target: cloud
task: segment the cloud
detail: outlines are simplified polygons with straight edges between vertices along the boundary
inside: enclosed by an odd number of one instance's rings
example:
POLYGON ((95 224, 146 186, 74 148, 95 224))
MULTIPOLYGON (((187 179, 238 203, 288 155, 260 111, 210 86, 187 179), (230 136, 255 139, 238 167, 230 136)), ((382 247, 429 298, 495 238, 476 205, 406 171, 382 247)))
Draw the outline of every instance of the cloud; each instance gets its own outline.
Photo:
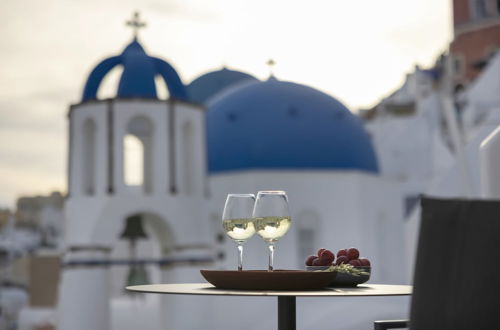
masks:
POLYGON ((417 62, 430 63, 451 37, 449 17, 451 2, 430 0, 413 1, 389 0, 374 1, 316 0, 312 2, 299 1, 233 0, 111 0, 65 1, 55 0, 33 1, 0 1, 0 53, 0 165, 0 203, 9 203, 20 193, 48 191, 53 187, 64 189, 66 172, 67 114, 69 102, 78 102, 85 79, 95 64, 105 57, 119 53, 132 37, 124 22, 138 9, 150 26, 139 34, 146 50, 171 62, 183 77, 193 78, 206 71, 222 64, 266 78, 269 71, 264 63, 272 55, 277 61, 276 74, 281 79, 311 85, 340 98, 353 108, 370 104, 398 85, 406 72, 417 62))
POLYGON ((211 23, 221 19, 220 11, 214 10, 216 1, 209 2, 211 6, 206 6, 207 1, 185 1, 152 1, 148 3, 145 3, 143 8, 150 12, 161 15, 165 17, 178 17, 198 22, 211 23))

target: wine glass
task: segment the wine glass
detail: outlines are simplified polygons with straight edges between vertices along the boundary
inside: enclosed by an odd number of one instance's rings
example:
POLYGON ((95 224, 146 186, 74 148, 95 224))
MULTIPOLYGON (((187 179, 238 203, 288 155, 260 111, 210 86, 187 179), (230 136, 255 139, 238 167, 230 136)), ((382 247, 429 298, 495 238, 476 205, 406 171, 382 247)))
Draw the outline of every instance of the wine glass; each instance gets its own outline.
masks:
POLYGON ((288 207, 288 199, 286 193, 283 191, 259 191, 257 197, 253 211, 253 217, 256 233, 262 237, 264 241, 268 243, 269 251, 269 271, 273 270, 274 249, 274 245, 289 229, 291 225, 291 219, 288 207))
POLYGON ((228 194, 226 200, 222 217, 223 227, 227 235, 236 242, 238 250, 238 271, 242 271, 243 267, 243 243, 252 236, 255 232, 252 216, 252 212, 255 201, 255 194, 228 194))

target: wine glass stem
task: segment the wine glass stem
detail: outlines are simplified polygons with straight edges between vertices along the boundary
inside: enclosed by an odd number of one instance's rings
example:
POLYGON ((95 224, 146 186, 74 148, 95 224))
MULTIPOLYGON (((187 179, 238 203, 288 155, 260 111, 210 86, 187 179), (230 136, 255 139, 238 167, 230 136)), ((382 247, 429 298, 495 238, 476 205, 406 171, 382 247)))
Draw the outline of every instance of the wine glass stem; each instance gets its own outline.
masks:
POLYGON ((273 267, 274 253, 274 245, 273 243, 269 243, 269 266, 268 270, 271 271, 273 271, 273 267))
POLYGON ((243 267, 243 247, 242 243, 237 243, 238 253, 238 271, 242 271, 243 267))

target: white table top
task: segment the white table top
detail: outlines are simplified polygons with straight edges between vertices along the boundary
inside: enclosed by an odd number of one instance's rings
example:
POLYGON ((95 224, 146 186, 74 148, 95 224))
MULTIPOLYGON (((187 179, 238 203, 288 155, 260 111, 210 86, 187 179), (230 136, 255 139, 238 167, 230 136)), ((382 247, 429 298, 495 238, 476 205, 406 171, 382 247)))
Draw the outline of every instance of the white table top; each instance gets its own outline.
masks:
POLYGON ((349 296, 391 296, 412 295, 412 285, 395 285, 373 284, 363 284, 356 287, 331 287, 315 291, 277 291, 255 290, 236 290, 218 289, 208 283, 182 283, 180 284, 157 284, 132 286, 126 287, 127 290, 146 293, 173 294, 204 295, 246 296, 290 296, 305 297, 340 296, 344 297, 349 296))

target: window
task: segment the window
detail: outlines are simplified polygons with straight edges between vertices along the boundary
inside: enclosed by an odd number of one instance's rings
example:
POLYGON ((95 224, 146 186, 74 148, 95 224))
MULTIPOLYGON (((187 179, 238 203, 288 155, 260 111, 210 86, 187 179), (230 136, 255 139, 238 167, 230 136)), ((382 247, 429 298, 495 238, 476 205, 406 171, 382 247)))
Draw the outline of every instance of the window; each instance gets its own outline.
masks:
POLYGON ((83 180, 82 185, 84 194, 90 196, 95 193, 95 183, 96 161, 96 127, 95 123, 93 119, 89 118, 85 120, 83 127, 83 160, 82 164, 83 176, 83 180))
POLYGON ((479 19, 486 17, 487 15, 486 0, 473 0, 473 7, 474 18, 479 19))
POLYGON ((127 186, 141 186, 142 192, 147 193, 152 192, 153 178, 153 124, 148 118, 141 116, 132 118, 127 127, 127 133, 124 137, 123 142, 123 161, 124 181, 127 186))
POLYGON ((471 2, 472 16, 476 19, 480 19, 493 16, 498 16, 500 13, 500 0, 470 0, 471 2))
POLYGON ((186 195, 192 195, 194 188, 194 152, 195 152, 193 142, 194 144, 193 130, 191 122, 186 122, 182 129, 182 146, 183 175, 183 185, 184 191, 186 195))
POLYGON ((138 137, 131 134, 127 134, 124 138, 124 163, 125 167, 124 169, 125 181, 125 185, 138 186, 142 185, 144 181, 144 166, 143 162, 144 156, 144 148, 142 143, 138 137))
POLYGON ((487 16, 498 16, 499 12, 499 5, 500 1, 496 0, 486 0, 486 6, 487 16))
POLYGON ((456 78, 460 78, 464 76, 465 72, 465 60, 463 56, 464 55, 458 54, 452 56, 453 66, 454 74, 456 78))
POLYGON ((321 232, 320 223, 320 218, 316 211, 312 210, 305 210, 307 211, 300 212, 296 219, 299 219, 297 224, 298 244, 298 257, 300 261, 305 260, 306 257, 316 252, 318 240, 318 233, 321 232))

